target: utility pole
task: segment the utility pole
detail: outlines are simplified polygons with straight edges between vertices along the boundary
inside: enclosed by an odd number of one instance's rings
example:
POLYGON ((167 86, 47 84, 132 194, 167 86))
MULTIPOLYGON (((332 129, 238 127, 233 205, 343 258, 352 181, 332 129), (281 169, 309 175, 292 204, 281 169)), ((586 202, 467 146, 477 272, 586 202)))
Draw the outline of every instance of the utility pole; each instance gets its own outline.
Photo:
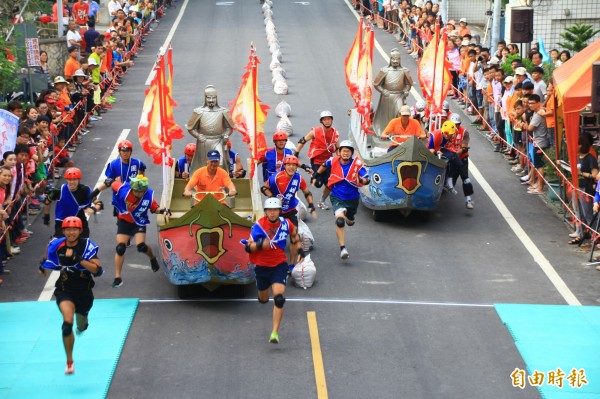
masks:
POLYGON ((490 43, 490 54, 493 55, 497 50, 497 44, 499 40, 500 32, 501 9, 502 5, 502 0, 494 0, 493 13, 492 18, 492 25, 490 43))

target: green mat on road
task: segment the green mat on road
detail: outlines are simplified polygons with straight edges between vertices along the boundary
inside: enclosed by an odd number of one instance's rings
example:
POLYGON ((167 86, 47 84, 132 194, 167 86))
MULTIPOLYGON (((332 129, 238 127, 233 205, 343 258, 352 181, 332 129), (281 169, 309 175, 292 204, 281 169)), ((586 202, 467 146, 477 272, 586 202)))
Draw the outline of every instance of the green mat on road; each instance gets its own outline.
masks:
MULTIPOLYGON (((600 399, 600 307, 582 306, 500 304, 499 304, 495 308, 501 319, 510 332, 521 355, 527 366, 527 376, 531 376, 536 370, 545 374, 545 379, 542 385, 537 387, 542 397, 546 399, 600 399), (563 386, 548 383, 548 372, 555 372, 559 369, 564 373, 563 386), (577 372, 573 375, 585 375, 586 385, 568 378, 574 368, 577 372), (578 372, 583 369, 584 373, 578 372)), ((510 375, 506 381, 511 381, 510 375)))
POLYGON ((38 398, 85 399, 105 398, 122 349, 138 305, 139 299, 112 299, 108 300, 95 300, 89 316, 89 329, 80 335, 75 335, 74 357, 75 375, 64 375, 66 360, 61 334, 62 317, 55 302, 22 302, 0 303, 0 324, 2 333, 0 337, 0 399, 34 399, 38 398))

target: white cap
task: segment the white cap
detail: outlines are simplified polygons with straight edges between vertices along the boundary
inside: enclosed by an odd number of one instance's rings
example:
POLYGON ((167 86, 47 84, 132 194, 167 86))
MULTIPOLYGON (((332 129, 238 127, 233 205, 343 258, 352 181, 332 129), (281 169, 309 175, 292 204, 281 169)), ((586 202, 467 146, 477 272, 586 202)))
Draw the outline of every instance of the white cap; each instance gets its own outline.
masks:
POLYGON ((515 71, 515 75, 526 75, 527 73, 526 68, 524 67, 517 67, 515 71))
POLYGON ((467 23, 467 19, 463 17, 464 18, 460 18, 459 22, 462 23, 467 23))
POLYGON ((88 58, 88 64, 89 66, 93 66, 93 65, 97 66, 99 65, 97 61, 95 60, 97 59, 92 58, 88 58))
POLYGON ((490 65, 498 65, 500 62, 500 60, 496 57, 495 56, 491 58, 489 62, 490 65))
POLYGON ((507 76, 504 80, 503 82, 506 83, 512 83, 514 81, 514 77, 512 76, 507 76))

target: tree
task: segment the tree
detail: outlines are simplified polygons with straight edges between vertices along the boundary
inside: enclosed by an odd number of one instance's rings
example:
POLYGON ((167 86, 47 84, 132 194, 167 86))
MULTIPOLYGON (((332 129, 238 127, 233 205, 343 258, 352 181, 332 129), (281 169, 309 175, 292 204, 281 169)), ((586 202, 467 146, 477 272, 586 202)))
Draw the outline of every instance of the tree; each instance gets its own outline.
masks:
POLYGON ((5 42, 4 38, 0 37, 0 97, 4 94, 13 90, 18 86, 17 71, 18 67, 15 61, 10 59, 12 55, 16 53, 15 47, 5 42))
POLYGON ((592 26, 578 23, 574 25, 565 29, 565 32, 559 35, 565 40, 565 43, 557 43, 562 47, 566 49, 571 51, 578 52, 584 49, 587 45, 587 41, 596 35, 600 30, 594 30, 592 26))

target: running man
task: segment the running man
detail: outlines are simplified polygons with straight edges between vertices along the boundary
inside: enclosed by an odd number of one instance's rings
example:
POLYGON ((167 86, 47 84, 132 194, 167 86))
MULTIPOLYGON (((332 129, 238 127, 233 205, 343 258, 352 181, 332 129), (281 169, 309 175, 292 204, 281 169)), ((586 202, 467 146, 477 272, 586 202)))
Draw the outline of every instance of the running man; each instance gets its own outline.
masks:
POLYGON ((278 197, 282 203, 282 209, 281 216, 291 221, 297 229, 298 225, 297 208, 299 201, 296 195, 298 190, 302 191, 308 203, 308 209, 312 217, 316 219, 317 215, 313 201, 313 197, 304 178, 297 172, 299 162, 297 156, 289 155, 283 160, 284 170, 270 176, 265 185, 261 188, 261 192, 268 197, 278 197))
POLYGON ((359 202, 359 187, 370 183, 368 171, 358 158, 353 158, 354 148, 350 140, 345 140, 340 143, 339 151, 339 155, 327 160, 317 171, 317 178, 322 177, 326 171, 330 171, 330 176, 327 182, 327 186, 331 191, 331 201, 334 211, 336 227, 336 234, 340 248, 340 258, 344 260, 348 259, 349 255, 345 245, 345 234, 344 225, 353 226, 355 223, 355 215, 357 211, 359 202))
MULTIPOLYGON (((329 111, 322 111, 320 115, 320 122, 322 126, 312 128, 308 134, 300 139, 294 155, 298 157, 300 152, 305 144, 310 141, 310 146, 308 152, 308 156, 311 162, 311 168, 315 173, 313 176, 314 185, 318 188, 327 183, 330 171, 326 170, 323 175, 316 174, 316 170, 335 154, 338 148, 339 136, 339 132, 332 126, 333 122, 333 114, 329 111)), ((329 195, 329 189, 327 186, 323 188, 323 192, 320 200, 316 205, 323 210, 328 210, 329 208, 325 201, 329 195)))
POLYGON ((50 221, 49 206, 52 201, 57 201, 55 211, 55 230, 54 237, 63 237, 63 230, 62 223, 68 216, 77 216, 82 222, 82 230, 80 234, 82 238, 88 238, 90 234, 88 221, 86 215, 95 214, 103 209, 103 205, 101 201, 96 201, 92 204, 92 190, 88 186, 81 184, 82 173, 80 169, 73 167, 66 170, 64 176, 67 183, 63 184, 60 188, 53 188, 49 190, 45 203, 43 221, 44 225, 49 225, 50 221))
POLYGON ((123 283, 121 271, 124 261, 124 255, 129 241, 132 236, 134 237, 138 252, 146 254, 150 259, 152 271, 156 272, 160 269, 159 264, 151 248, 145 243, 146 233, 146 226, 150 223, 148 213, 171 214, 167 209, 159 209, 159 204, 153 197, 153 190, 149 188, 148 180, 144 175, 139 175, 125 183, 115 182, 111 185, 115 193, 113 200, 113 204, 118 211, 116 240, 117 244, 114 258, 115 266, 115 277, 112 288, 122 287, 123 283))
POLYGON ((196 143, 188 143, 184 149, 184 155, 177 160, 175 171, 175 177, 178 178, 189 179, 190 175, 190 165, 196 150, 196 143))
POLYGON ((285 299, 284 295, 289 266, 287 262, 287 256, 285 249, 288 237, 290 241, 289 251, 291 259, 296 259, 299 263, 305 256, 296 228, 289 220, 280 216, 282 204, 278 198, 266 198, 264 205, 265 215, 256 221, 251 230, 251 236, 248 241, 242 240, 249 257, 250 262, 256 265, 255 270, 258 293, 258 301, 264 304, 269 302, 269 288, 271 289, 274 301, 272 332, 268 342, 275 344, 279 344, 279 337, 278 333, 284 310, 285 299))
POLYGON ((39 271, 44 277, 47 269, 60 271, 60 276, 56 282, 54 294, 59 309, 63 317, 62 332, 63 342, 67 359, 65 374, 71 375, 75 372, 73 357, 73 351, 75 339, 73 331, 74 318, 77 325, 77 333, 80 334, 88 328, 88 314, 92 307, 94 299, 92 289, 95 284, 93 277, 100 277, 104 272, 97 254, 98 246, 88 238, 81 237, 83 225, 81 219, 75 216, 69 216, 62 221, 63 237, 53 239, 48 245, 46 258, 40 263, 39 271))

